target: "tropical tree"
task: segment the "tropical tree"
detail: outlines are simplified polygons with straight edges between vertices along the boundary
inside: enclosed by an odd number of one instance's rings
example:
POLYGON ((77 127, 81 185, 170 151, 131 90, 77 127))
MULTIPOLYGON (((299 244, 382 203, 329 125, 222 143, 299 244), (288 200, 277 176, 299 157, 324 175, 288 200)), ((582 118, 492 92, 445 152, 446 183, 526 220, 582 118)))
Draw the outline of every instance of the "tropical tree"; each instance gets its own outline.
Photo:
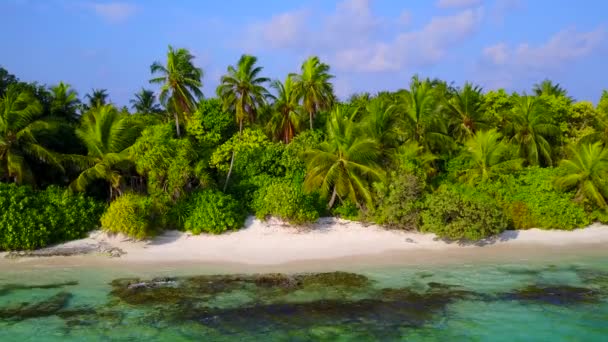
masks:
POLYGON ((448 149, 452 144, 452 140, 447 134, 442 122, 438 117, 439 103, 437 99, 437 89, 435 89, 429 79, 420 80, 418 76, 413 76, 408 90, 404 90, 400 91, 399 107, 398 109, 407 125, 406 134, 407 138, 417 141, 419 144, 429 151, 434 147, 438 149, 448 149))
POLYGON ((88 185, 97 180, 106 180, 109 184, 110 198, 120 194, 122 177, 120 171, 127 166, 129 159, 129 153, 128 148, 134 143, 140 132, 140 128, 129 124, 126 115, 120 113, 111 105, 106 105, 91 110, 81 117, 81 126, 76 129, 76 134, 87 148, 88 152, 87 156, 83 158, 73 157, 82 170, 80 174, 70 185, 70 189, 78 191, 85 191, 88 185))
POLYGON ((309 114, 310 125, 310 129, 313 130, 313 119, 319 110, 326 110, 330 108, 335 101, 335 96, 333 90, 333 85, 329 82, 334 76, 329 74, 330 66, 321 62, 317 56, 311 56, 301 65, 301 74, 292 74, 289 76, 294 78, 296 96, 301 99, 304 110, 309 114))
POLYGON ((178 138, 181 134, 179 122, 184 115, 188 115, 196 109, 196 99, 203 96, 201 89, 203 73, 202 69, 196 67, 193 63, 194 56, 186 49, 182 48, 176 50, 170 45, 168 49, 166 65, 154 61, 150 68, 152 74, 159 74, 160 76, 151 79, 149 82, 155 84, 160 84, 161 88, 159 97, 160 101, 169 111, 173 112, 175 120, 177 134, 178 138))
POLYGON ((336 107, 330 114, 327 124, 327 139, 317 148, 308 150, 303 154, 307 164, 307 172, 304 184, 304 189, 309 192, 319 190, 323 196, 329 197, 328 208, 332 208, 337 198, 341 199, 348 198, 360 207, 364 204, 371 208, 372 196, 370 180, 379 180, 383 178, 383 173, 378 163, 381 153, 375 140, 359 134, 356 125, 340 107, 336 107))
POLYGON ((608 150, 601 145, 600 141, 592 144, 582 144, 570 147, 571 155, 569 159, 565 159, 560 162, 560 166, 565 174, 555 179, 555 183, 558 188, 565 190, 576 189, 575 201, 588 200, 602 208, 606 208, 606 199, 608 196, 608 150))
POLYGON ((551 80, 545 79, 541 82, 533 85, 533 93, 537 96, 546 95, 558 97, 562 96, 568 98, 567 91, 563 88, 557 83, 554 84, 551 80))
POLYGON ((85 97, 88 101, 88 109, 96 108, 104 106, 108 103, 108 98, 109 96, 106 89, 92 89, 91 93, 85 95, 85 97))
POLYGON ((62 171, 63 167, 60 162, 60 158, 57 154, 41 145, 36 138, 37 133, 50 128, 53 124, 41 120, 42 112, 42 107, 30 92, 22 91, 10 87, 0 99, 0 178, 20 183, 36 184, 29 160, 37 160, 53 166, 62 171))
POLYGON ((467 82, 463 87, 451 92, 449 97, 444 97, 443 104, 450 119, 450 128, 453 137, 459 141, 462 142, 473 136, 477 130, 487 128, 488 124, 487 120, 482 109, 482 99, 481 88, 472 84, 467 82))
POLYGON ((509 145, 502 140, 502 135, 494 129, 485 131, 480 130, 467 140, 465 144, 466 150, 465 155, 470 167, 462 174, 461 179, 470 183, 476 183, 480 181, 485 181, 492 178, 496 175, 521 168, 523 159, 514 157, 510 150, 509 145))
MULTIPOLYGON (((239 126, 239 136, 241 136, 243 131, 243 127, 245 120, 254 121, 256 117, 258 109, 266 104, 266 98, 269 94, 264 85, 270 79, 260 76, 263 67, 256 65, 258 59, 254 56, 248 55, 242 55, 239 60, 236 66, 228 66, 226 74, 221 78, 221 82, 217 89, 217 94, 223 103, 224 110, 230 110, 234 112, 239 126)), ((230 177, 234 161, 236 150, 233 150, 230 166, 224 188, 226 190, 230 177)))
POLYGON ((161 110, 159 106, 156 102, 156 98, 153 91, 142 88, 139 92, 135 94, 135 98, 130 100, 133 109, 138 113, 150 114, 159 113, 161 110))
POLYGON ((278 138, 287 144, 291 141, 301 128, 302 119, 302 115, 298 101, 294 91, 294 83, 292 77, 287 77, 284 83, 277 80, 271 82, 270 87, 276 90, 277 94, 273 105, 274 109, 273 114, 269 122, 269 128, 272 135, 278 138))
POLYGON ((388 99, 381 97, 376 97, 368 102, 364 109, 364 113, 361 122, 364 134, 375 140, 379 143, 382 150, 393 148, 400 142, 405 134, 405 122, 398 112, 398 106, 388 99))
POLYGON ((0 67, 0 96, 3 96, 5 92, 11 84, 12 85, 18 83, 19 80, 12 74, 2 67, 0 67))
POLYGON ((521 157, 524 158, 528 165, 539 165, 541 164, 552 165, 551 146, 549 139, 559 134, 559 128, 550 123, 550 117, 544 114, 544 109, 538 98, 530 96, 522 96, 515 100, 511 114, 510 121, 506 129, 507 134, 510 138, 511 143, 517 146, 521 157))
POLYGON ((77 110, 80 103, 77 92, 68 84, 61 82, 59 84, 50 88, 52 98, 51 101, 50 114, 54 117, 63 118, 69 121, 75 121, 77 118, 77 110))

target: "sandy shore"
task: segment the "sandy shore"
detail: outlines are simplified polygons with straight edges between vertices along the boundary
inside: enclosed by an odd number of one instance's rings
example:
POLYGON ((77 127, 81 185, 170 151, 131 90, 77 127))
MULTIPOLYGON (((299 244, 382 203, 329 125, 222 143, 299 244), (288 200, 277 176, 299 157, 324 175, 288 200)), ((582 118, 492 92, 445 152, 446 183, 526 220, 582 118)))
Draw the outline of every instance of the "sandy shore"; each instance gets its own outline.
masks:
MULTIPOLYGON (((171 231, 148 241, 135 241, 119 235, 112 236, 98 231, 93 233, 87 238, 52 247, 50 251, 80 249, 93 251, 86 256, 51 257, 53 264, 90 263, 111 259, 95 250, 119 250, 125 253, 117 258, 111 258, 113 264, 145 263, 150 264, 190 263, 203 264, 235 264, 257 266, 267 266, 291 264, 313 264, 318 266, 328 261, 359 264, 370 263, 396 264, 428 262, 448 262, 498 258, 525 258, 536 255, 563 255, 567 253, 596 252, 608 254, 608 226, 596 224, 586 228, 572 231, 556 231, 533 229, 522 231, 507 231, 495 238, 472 244, 445 243, 432 234, 388 230, 372 225, 366 226, 360 223, 325 217, 309 227, 296 227, 287 225, 275 220, 264 222, 250 218, 242 230, 217 236, 205 235, 196 236, 186 233, 171 231)), ((2 258, 1 263, 41 263, 41 258, 24 258, 12 259, 2 258)))

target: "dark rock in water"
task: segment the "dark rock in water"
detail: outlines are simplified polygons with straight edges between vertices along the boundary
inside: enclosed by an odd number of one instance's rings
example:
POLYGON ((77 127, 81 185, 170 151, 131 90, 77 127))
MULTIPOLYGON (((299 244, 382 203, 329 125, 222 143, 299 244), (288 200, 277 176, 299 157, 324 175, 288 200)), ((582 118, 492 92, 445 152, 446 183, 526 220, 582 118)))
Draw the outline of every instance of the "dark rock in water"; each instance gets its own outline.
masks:
POLYGON ((73 286, 78 285, 78 281, 66 281, 68 282, 58 283, 45 284, 35 285, 11 284, 7 284, 0 287, 0 296, 6 295, 14 291, 22 290, 41 289, 54 289, 61 288, 67 286, 73 286))
POLYGON ((147 281, 136 278, 118 279, 113 281, 111 295, 129 304, 136 305, 171 303, 205 301, 212 296, 237 290, 245 290, 252 291, 259 300, 265 297, 271 297, 278 291, 287 292, 302 289, 337 288, 351 291, 357 288, 368 288, 372 283, 366 276, 345 272, 332 272, 330 273, 319 273, 288 275, 279 273, 271 274, 243 275, 208 275, 178 278, 164 278, 147 281))
POLYGON ((31 318, 45 317, 57 314, 62 309, 66 307, 72 295, 67 292, 60 292, 55 295, 50 297, 47 299, 37 303, 22 303, 19 305, 12 307, 0 308, 0 319, 16 320, 18 321, 31 318))
POLYGON ((563 285, 548 286, 532 285, 503 295, 502 294, 501 299, 506 300, 516 300, 528 302, 535 302, 558 305, 565 305, 581 303, 598 303, 601 299, 601 295, 598 291, 588 288, 563 285))

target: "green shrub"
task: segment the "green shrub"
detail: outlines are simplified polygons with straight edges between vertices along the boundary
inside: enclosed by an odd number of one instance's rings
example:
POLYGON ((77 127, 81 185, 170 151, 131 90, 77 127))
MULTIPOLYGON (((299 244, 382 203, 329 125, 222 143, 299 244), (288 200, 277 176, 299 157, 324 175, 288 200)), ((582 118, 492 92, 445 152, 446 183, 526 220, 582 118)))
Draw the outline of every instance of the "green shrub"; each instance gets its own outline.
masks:
POLYGON ((138 239, 142 239, 152 234, 153 228, 153 208, 152 201, 150 197, 130 193, 126 193, 113 201, 101 218, 102 229, 114 233, 122 233, 128 236, 138 239))
POLYGON ((104 209, 105 205, 81 194, 72 195, 57 187, 50 187, 43 191, 36 191, 27 186, 17 186, 13 184, 0 183, 0 250, 36 249, 52 244, 84 237, 86 233, 99 225, 99 219, 104 209))
POLYGON ((452 240, 479 240, 502 232, 509 227, 508 220, 503 211, 492 198, 479 193, 468 195, 454 190, 442 189, 428 196, 422 214, 422 224, 421 231, 434 233, 440 237, 452 240))
POLYGON ((317 221, 320 212, 317 209, 317 201, 314 195, 304 193, 302 189, 301 183, 293 184, 287 181, 275 179, 268 185, 259 189, 256 193, 253 204, 254 210, 256 217, 262 219, 269 215, 283 219, 292 223, 298 224, 317 221))
POLYGON ((417 229, 419 224, 419 200, 422 196, 425 184, 421 177, 401 169, 401 173, 393 170, 385 183, 374 183, 376 199, 375 207, 370 213, 371 219, 378 224, 392 228, 405 229, 417 229))
POLYGON ((237 229, 243 226, 245 218, 245 213, 240 204, 231 196, 215 190, 205 190, 192 193, 187 200, 189 208, 187 216, 184 222, 184 228, 189 231, 195 234, 200 234, 201 232, 217 234, 237 229))
POLYGON ((361 219, 361 213, 359 209, 356 204, 351 201, 347 199, 341 202, 336 206, 332 209, 332 214, 341 218, 349 220, 357 220, 361 219))
POLYGON ((556 190, 553 184, 553 179, 560 173, 558 168, 549 168, 529 167, 519 172, 504 176, 494 181, 482 183, 477 186, 477 191, 483 192, 495 198, 507 214, 513 221, 515 228, 520 229, 536 228, 547 229, 562 229, 569 230, 589 225, 592 218, 586 213, 582 205, 574 202, 571 193, 556 190))

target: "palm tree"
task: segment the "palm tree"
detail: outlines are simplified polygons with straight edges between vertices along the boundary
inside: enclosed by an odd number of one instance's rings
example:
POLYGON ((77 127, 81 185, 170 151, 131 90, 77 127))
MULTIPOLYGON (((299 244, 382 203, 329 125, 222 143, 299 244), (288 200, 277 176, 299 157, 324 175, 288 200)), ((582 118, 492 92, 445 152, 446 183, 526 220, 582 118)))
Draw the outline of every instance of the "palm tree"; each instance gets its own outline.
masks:
POLYGON ((142 88, 139 92, 135 94, 135 98, 130 100, 132 107, 137 113, 152 114, 160 112, 160 108, 156 102, 156 98, 153 91, 142 88))
POLYGON ((309 115, 310 125, 310 129, 313 130, 313 120, 316 114, 320 110, 325 110, 330 108, 335 101, 335 96, 333 90, 333 85, 329 82, 334 76, 329 74, 330 66, 321 62, 318 57, 314 56, 309 58, 301 65, 301 74, 294 74, 290 75, 295 80, 295 90, 297 97, 301 99, 304 109, 309 115))
POLYGON ((92 89, 91 93, 85 95, 85 98, 88 99, 88 109, 91 109, 100 107, 105 106, 108 102, 108 97, 107 90, 105 89, 92 89))
POLYGON ((429 79, 421 81, 417 76, 413 76, 411 81, 409 90, 400 91, 399 110, 407 124, 406 134, 408 139, 415 140, 428 151, 431 151, 433 146, 439 149, 445 149, 452 146, 452 140, 447 134, 445 128, 440 120, 438 120, 438 108, 437 93, 439 90, 434 88, 429 79))
POLYGON ((134 142, 139 135, 140 129, 129 124, 126 115, 120 114, 111 104, 91 110, 81 118, 81 126, 76 129, 76 134, 84 144, 88 151, 87 156, 78 160, 82 170, 79 176, 70 185, 70 189, 84 192, 90 183, 101 178, 109 183, 110 198, 114 197, 114 192, 120 195, 121 176, 120 171, 128 161, 128 149, 134 142))
POLYGON ((77 118, 77 109, 80 103, 77 92, 69 86, 71 85, 61 82, 59 84, 50 88, 52 98, 50 112, 51 116, 63 118, 69 121, 75 121, 77 118))
MULTIPOLYGON (((264 68, 256 65, 258 59, 254 56, 244 54, 240 58, 236 66, 228 66, 227 70, 227 74, 221 77, 221 82, 217 89, 217 94, 223 103, 224 110, 230 110, 235 112, 236 119, 239 125, 239 136, 242 135, 244 120, 254 121, 256 117, 258 109, 264 105, 269 94, 264 85, 270 79, 258 76, 264 68)), ((224 187, 226 189, 231 174, 235 156, 235 151, 233 151, 229 170, 224 187)))
POLYGON ((533 93, 537 96, 546 95, 558 97, 564 96, 563 97, 569 98, 567 95, 567 91, 563 88, 557 83, 554 84, 551 80, 545 79, 540 83, 534 84, 533 89, 533 93))
POLYGON ((450 119, 451 132, 453 137, 462 142, 473 136, 477 130, 486 128, 488 123, 485 117, 482 108, 482 101, 481 88, 472 84, 467 82, 463 87, 451 92, 449 97, 444 97, 443 103, 450 119))
POLYGON ((510 136, 510 142, 519 147, 520 156, 525 159, 528 165, 539 165, 543 162, 547 165, 552 165, 551 150, 551 146, 548 139, 559 134, 559 128, 549 122, 550 118, 544 114, 543 108, 537 97, 525 96, 519 97, 515 102, 511 114, 511 120, 506 129, 507 135, 510 136))
POLYGON ((51 128, 52 124, 41 120, 42 112, 42 107, 32 94, 26 91, 19 91, 10 87, 0 99, 0 178, 9 179, 19 184, 25 183, 34 184, 35 180, 31 167, 28 163, 28 158, 34 159, 53 166, 63 171, 59 155, 39 144, 36 138, 36 133, 51 128))
POLYGON ((287 77, 284 83, 283 83, 278 80, 273 81, 269 86, 273 88, 278 92, 274 102, 274 113, 269 122, 269 127, 272 135, 280 139, 287 144, 290 142, 300 129, 302 118, 298 99, 295 95, 293 85, 293 80, 291 77, 287 77))
POLYGON ((168 49, 166 65, 163 65, 159 62, 154 62, 150 68, 152 74, 160 74, 159 77, 152 78, 149 82, 155 84, 161 84, 160 97, 160 102, 169 110, 173 112, 175 120, 177 134, 178 138, 181 134, 179 123, 180 118, 185 114, 187 115, 196 110, 196 99, 203 96, 201 89, 203 73, 202 69, 195 67, 193 63, 194 56, 186 49, 182 48, 175 50, 170 45, 168 49))
POLYGON ((466 157, 470 164, 470 168, 462 175, 461 179, 470 183, 474 183, 490 179, 496 175, 505 172, 520 169, 522 165, 523 159, 512 157, 509 147, 502 139, 502 135, 494 129, 486 131, 477 131, 473 136, 469 138, 465 144, 466 150, 466 157))
POLYGON ((370 208, 372 200, 369 181, 383 179, 383 173, 378 164, 381 152, 376 141, 370 138, 358 134, 356 126, 350 119, 347 114, 343 112, 341 107, 336 107, 330 114, 327 124, 327 138, 318 148, 307 150, 304 154, 307 164, 307 172, 304 184, 305 190, 310 192, 319 189, 324 197, 329 197, 328 208, 332 209, 337 196, 341 199, 348 198, 361 208, 361 200, 370 208))
POLYGON ((393 148, 401 141, 405 133, 405 123, 398 113, 398 106, 384 97, 378 97, 369 101, 365 108, 363 116, 361 120, 362 127, 365 134, 378 142, 383 151, 387 148, 393 148))
POLYGON ((608 179, 608 150, 602 146, 600 142, 592 144, 581 144, 575 147, 570 146, 571 154, 570 159, 565 159, 560 162, 560 166, 564 171, 564 175, 556 178, 555 183, 558 188, 565 190, 576 189, 575 200, 580 201, 587 199, 602 208, 606 208, 606 199, 608 196, 608 184, 606 180, 608 179))

